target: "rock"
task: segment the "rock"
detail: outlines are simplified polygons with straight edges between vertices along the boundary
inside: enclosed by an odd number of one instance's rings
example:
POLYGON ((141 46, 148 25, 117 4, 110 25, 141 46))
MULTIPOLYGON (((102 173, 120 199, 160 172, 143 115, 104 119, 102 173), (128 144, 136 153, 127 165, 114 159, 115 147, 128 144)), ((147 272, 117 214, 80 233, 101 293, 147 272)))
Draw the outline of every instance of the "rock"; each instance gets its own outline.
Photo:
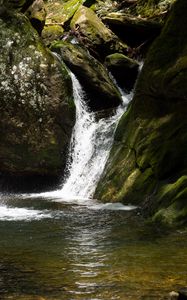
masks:
MULTIPOLYGON (((26 294, 27 295, 23 295, 19 296, 19 300, 47 300, 47 299, 41 296, 34 295, 30 295, 26 294)), ((10 299, 17 300, 18 299, 16 295, 14 296, 15 295, 11 296, 10 295, 10 299)))
POLYGON ((45 6, 43 0, 35 0, 29 8, 27 9, 26 14, 29 18, 33 27, 37 30, 40 35, 42 31, 45 24, 46 14, 45 6))
POLYGON ((48 46, 52 45, 50 44, 56 40, 60 40, 64 33, 64 30, 62 26, 58 25, 48 25, 46 26, 45 26, 42 32, 42 38, 46 45, 48 46))
POLYGON ((187 136, 187 107, 186 103, 187 99, 187 33, 185 29, 187 26, 187 20, 186 16, 187 6, 186 0, 181 0, 176 2, 160 36, 155 41, 150 49, 141 73, 137 82, 134 98, 129 108, 120 121, 117 129, 113 148, 103 176, 96 190, 95 198, 105 201, 112 201, 136 204, 142 207, 143 211, 155 222, 161 222, 170 226, 181 226, 186 223, 187 213, 187 158, 186 154, 187 136))
POLYGON ((46 4, 47 14, 47 18, 46 23, 51 25, 52 24, 57 24, 63 26, 70 20, 81 5, 82 4, 83 4, 85 0, 70 0, 68 1, 51 1, 46 4))
POLYGON ((35 0, 2 0, 0 1, 0 5, 1 5, 5 7, 10 10, 14 9, 20 11, 25 12, 28 8, 35 0))
POLYGON ((60 41, 52 45, 52 50, 58 52, 61 56, 64 61, 67 65, 76 75, 80 81, 86 92, 89 98, 89 107, 94 111, 117 107, 121 102, 121 98, 119 93, 116 87, 110 77, 105 67, 85 50, 79 45, 73 44, 66 42, 60 41))
POLYGON ((127 45, 120 41, 118 37, 110 30, 106 27, 95 13, 89 8, 82 6, 77 10, 72 20, 70 25, 72 29, 76 30, 79 34, 79 42, 83 44, 90 52, 93 56, 97 56, 104 60, 105 56, 115 52, 126 54, 127 52, 127 45))
POLYGON ((177 292, 173 291, 169 293, 169 300, 186 300, 187 298, 187 290, 185 289, 183 289, 177 292))
POLYGON ((169 293, 169 300, 178 300, 179 298, 179 293, 174 291, 173 291, 169 293))
POLYGON ((152 41, 160 34, 162 26, 160 23, 153 20, 146 19, 139 16, 129 16, 126 14, 122 12, 117 12, 115 13, 111 13, 106 16, 102 18, 103 22, 109 26, 113 32, 119 36, 124 42, 132 47, 137 47, 146 42, 147 43, 152 41))
POLYGON ((132 59, 131 59, 124 55, 119 53, 115 53, 110 55, 106 57, 105 62, 106 67, 107 67, 114 77, 121 88, 126 90, 129 91, 133 88, 138 75, 139 66, 138 62, 132 59))
POLYGON ((1 135, 0 138, 0 170, 1 176, 16 176, 20 177, 31 176, 47 176, 55 177, 62 176, 62 172, 65 164, 66 157, 65 153, 70 140, 72 129, 75 119, 75 111, 73 101, 71 82, 70 78, 65 67, 54 58, 49 50, 45 48, 35 31, 28 20, 24 15, 18 14, 12 16, 5 22, 0 18, 0 107, 1 111, 0 126, 1 135))

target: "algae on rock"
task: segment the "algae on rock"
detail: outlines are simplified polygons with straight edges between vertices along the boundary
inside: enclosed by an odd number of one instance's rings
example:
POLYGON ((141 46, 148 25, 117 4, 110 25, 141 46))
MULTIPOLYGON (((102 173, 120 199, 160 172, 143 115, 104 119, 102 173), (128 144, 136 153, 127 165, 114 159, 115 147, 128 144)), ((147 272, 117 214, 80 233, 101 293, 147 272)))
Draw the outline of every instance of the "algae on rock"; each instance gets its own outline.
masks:
POLYGON ((130 58, 120 53, 113 53, 115 54, 108 55, 105 59, 105 64, 106 66, 112 74, 121 88, 127 91, 131 91, 133 88, 138 75, 139 65, 137 61, 130 58))
POLYGON ((156 220, 161 220, 169 225, 185 224, 187 215, 186 186, 187 158, 186 152, 187 150, 187 108, 186 104, 187 96, 187 20, 186 16, 187 6, 186 0, 179 0, 175 4, 161 34, 154 42, 148 54, 137 84, 134 98, 128 110, 121 119, 116 132, 114 145, 104 174, 97 188, 95 197, 104 201, 122 201, 125 203, 134 203, 140 206, 156 220))
POLYGON ((0 168, 1 175, 17 175, 15 176, 38 175, 57 176, 61 175, 65 164, 65 152, 71 137, 71 133, 75 118, 71 81, 65 66, 55 59, 49 50, 44 47, 37 33, 33 28, 27 18, 21 14, 12 14, 7 18, 0 17, 0 42, 1 46, 0 65, 0 107, 1 111, 0 126, 1 135, 0 138, 0 159, 1 163, 0 168))
POLYGON ((56 23, 61 25, 62 26, 68 21, 70 20, 81 5, 82 4, 83 4, 85 0, 69 0, 67 1, 53 1, 46 4, 47 14, 47 24, 54 24, 56 23))
POLYGON ((80 43, 82 39, 82 43, 94 56, 94 53, 103 59, 109 54, 116 52, 127 53, 127 45, 122 42, 111 30, 107 28, 97 15, 89 8, 81 6, 77 11, 72 19, 70 24, 71 28, 78 31, 80 38, 80 43))
POLYGON ((94 111, 113 108, 117 107, 122 101, 120 94, 115 85, 111 79, 107 70, 100 62, 93 57, 84 49, 78 45, 67 42, 60 41, 52 44, 52 50, 58 52, 61 56, 64 61, 67 65, 75 74, 84 88, 88 97, 88 106, 94 111))

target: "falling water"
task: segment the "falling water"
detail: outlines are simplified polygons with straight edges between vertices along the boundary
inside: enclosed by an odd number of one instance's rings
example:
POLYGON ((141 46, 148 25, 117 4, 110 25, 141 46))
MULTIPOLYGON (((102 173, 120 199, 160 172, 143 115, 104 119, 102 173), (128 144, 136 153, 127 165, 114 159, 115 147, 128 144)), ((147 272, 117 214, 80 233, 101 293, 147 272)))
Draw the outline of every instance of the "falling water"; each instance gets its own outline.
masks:
POLYGON ((124 111, 125 107, 129 101, 126 95, 122 95, 123 101, 123 105, 118 108, 112 116, 105 118, 98 119, 96 113, 90 111, 86 104, 84 92, 79 82, 71 72, 71 76, 73 84, 73 89, 76 108, 76 123, 73 132, 70 147, 67 168, 67 177, 60 191, 62 197, 69 198, 73 198, 77 197, 82 198, 90 198, 93 196, 96 186, 105 166, 113 141, 114 133, 117 122, 124 111))

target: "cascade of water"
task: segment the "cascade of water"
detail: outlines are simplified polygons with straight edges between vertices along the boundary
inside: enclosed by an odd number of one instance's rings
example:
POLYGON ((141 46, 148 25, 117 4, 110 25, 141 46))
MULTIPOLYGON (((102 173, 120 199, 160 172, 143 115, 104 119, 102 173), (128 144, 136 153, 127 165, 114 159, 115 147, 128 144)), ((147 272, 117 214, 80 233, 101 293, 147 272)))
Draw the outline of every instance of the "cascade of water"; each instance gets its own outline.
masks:
POLYGON ((116 113, 109 117, 98 119, 96 117, 96 113, 90 112, 85 102, 85 97, 84 92, 79 82, 71 72, 71 76, 73 84, 73 89, 76 108, 76 123, 73 131, 69 153, 67 168, 67 177, 60 191, 61 196, 67 198, 90 198, 93 196, 96 186, 105 166, 113 140, 116 125, 129 100, 127 96, 123 94, 122 97, 124 104, 116 110, 116 113))

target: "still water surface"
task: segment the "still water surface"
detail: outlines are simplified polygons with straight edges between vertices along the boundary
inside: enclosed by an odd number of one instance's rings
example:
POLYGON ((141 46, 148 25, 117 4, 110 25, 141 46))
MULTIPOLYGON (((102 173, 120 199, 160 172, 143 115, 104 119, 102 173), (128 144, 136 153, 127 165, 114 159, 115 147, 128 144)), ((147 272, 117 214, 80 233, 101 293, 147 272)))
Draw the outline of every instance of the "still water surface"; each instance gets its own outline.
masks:
POLYGON ((114 207, 110 206, 88 205, 84 201, 81 205, 75 202, 70 203, 53 201, 53 199, 8 197, 2 196, 0 206, 0 299, 23 299, 70 300, 79 299, 86 300, 131 299, 161 299, 170 291, 187 285, 187 233, 179 231, 171 234, 163 233, 154 228, 145 225, 140 215, 119 206, 114 207))

